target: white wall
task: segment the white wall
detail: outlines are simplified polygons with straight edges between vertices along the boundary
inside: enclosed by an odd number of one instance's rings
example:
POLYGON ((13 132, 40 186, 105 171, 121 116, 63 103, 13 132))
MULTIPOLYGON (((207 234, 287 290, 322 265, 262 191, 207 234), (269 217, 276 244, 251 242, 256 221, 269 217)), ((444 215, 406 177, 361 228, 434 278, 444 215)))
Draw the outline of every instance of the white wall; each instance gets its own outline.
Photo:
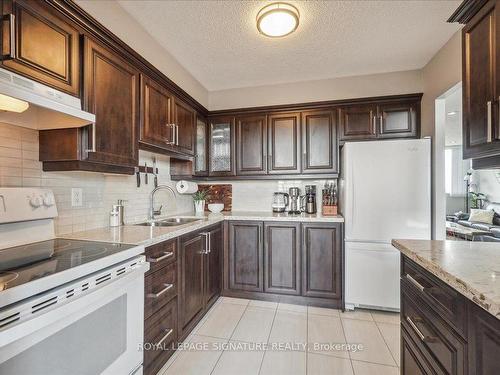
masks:
MULTIPOLYGON (((135 176, 128 176, 86 172, 42 172, 42 163, 38 161, 39 144, 37 131, 13 126, 0 123, 0 187, 43 187, 50 188, 54 191, 59 214, 56 220, 56 231, 58 235, 84 230, 107 226, 109 222, 109 211, 118 198, 128 200, 125 204, 125 222, 134 222, 147 219, 149 204, 149 194, 153 187, 152 177, 148 185, 143 184, 137 189, 135 176), (71 188, 83 188, 83 207, 71 207, 71 188)), ((163 191, 158 193, 158 202, 164 206, 164 215, 192 211, 192 198, 188 196, 179 196, 174 200, 169 192, 163 191)), ((158 155, 159 183, 174 186, 174 183, 170 180, 169 161, 168 157, 158 155)), ((151 163, 151 154, 141 152, 140 157, 142 163, 146 162, 151 163)))
POLYGON ((476 191, 486 194, 488 201, 495 203, 500 203, 500 170, 479 170, 474 172, 473 183, 477 184, 476 191))
POLYGON ((429 136, 433 137, 432 174, 433 208, 433 239, 445 239, 445 223, 444 219, 446 214, 444 153, 445 137, 445 120, 446 116, 445 103, 445 97, 449 91, 460 83, 462 78, 461 63, 461 31, 458 31, 436 54, 422 70, 423 77, 424 93, 421 104, 421 127, 423 136, 429 136))
POLYGON ((208 107, 208 91, 166 50, 133 18, 114 0, 76 0, 77 4, 147 60, 205 107, 208 107))
POLYGON ((309 102, 366 97, 423 92, 423 86, 422 72, 418 70, 407 71, 339 78, 274 85, 251 87, 209 92, 209 109, 214 110, 261 106, 309 102))

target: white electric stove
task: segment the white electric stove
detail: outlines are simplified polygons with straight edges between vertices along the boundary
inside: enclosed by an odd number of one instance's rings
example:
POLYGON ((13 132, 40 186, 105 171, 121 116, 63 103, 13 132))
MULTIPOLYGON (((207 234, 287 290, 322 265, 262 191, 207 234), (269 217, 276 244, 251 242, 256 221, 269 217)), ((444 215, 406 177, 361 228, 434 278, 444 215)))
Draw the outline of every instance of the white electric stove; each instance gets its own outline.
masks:
POLYGON ((150 267, 145 260, 143 246, 54 238, 54 218, 58 216, 53 193, 49 189, 26 188, 0 188, 0 373, 5 375, 16 374, 142 374, 142 353, 139 349, 143 341, 143 325, 136 322, 143 322, 144 274, 150 267))

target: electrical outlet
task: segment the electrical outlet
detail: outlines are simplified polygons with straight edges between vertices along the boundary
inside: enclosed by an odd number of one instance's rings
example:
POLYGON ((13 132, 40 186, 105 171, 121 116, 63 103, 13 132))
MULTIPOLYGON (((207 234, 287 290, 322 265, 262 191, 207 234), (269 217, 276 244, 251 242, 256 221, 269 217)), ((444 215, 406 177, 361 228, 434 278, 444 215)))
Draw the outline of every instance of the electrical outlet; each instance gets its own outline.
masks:
POLYGON ((82 207, 83 203, 83 193, 82 188, 72 188, 71 191, 71 199, 72 207, 82 207))

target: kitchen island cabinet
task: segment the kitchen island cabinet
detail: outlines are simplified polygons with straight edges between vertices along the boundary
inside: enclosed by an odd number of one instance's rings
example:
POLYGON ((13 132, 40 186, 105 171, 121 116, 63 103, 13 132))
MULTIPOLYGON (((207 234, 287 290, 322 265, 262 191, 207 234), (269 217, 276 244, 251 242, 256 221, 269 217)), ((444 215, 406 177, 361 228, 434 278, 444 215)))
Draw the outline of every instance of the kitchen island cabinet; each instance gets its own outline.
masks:
POLYGON ((467 374, 474 375, 497 374, 500 367, 500 292, 494 276, 489 271, 492 264, 498 264, 498 245, 490 243, 468 243, 457 241, 394 240, 392 244, 402 252, 401 269, 401 371, 402 375, 427 374, 467 374))

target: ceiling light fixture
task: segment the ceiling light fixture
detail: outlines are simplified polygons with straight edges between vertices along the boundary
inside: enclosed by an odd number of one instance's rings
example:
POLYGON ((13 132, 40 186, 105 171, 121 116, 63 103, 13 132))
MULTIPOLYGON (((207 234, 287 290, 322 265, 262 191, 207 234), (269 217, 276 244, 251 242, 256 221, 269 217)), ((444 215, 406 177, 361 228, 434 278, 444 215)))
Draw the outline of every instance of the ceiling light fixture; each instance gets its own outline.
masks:
POLYGON ((297 8, 292 5, 287 3, 278 2, 267 5, 258 12, 256 22, 257 20, 257 27, 260 33, 266 36, 275 38, 289 35, 297 29, 299 22, 299 13, 297 8))

